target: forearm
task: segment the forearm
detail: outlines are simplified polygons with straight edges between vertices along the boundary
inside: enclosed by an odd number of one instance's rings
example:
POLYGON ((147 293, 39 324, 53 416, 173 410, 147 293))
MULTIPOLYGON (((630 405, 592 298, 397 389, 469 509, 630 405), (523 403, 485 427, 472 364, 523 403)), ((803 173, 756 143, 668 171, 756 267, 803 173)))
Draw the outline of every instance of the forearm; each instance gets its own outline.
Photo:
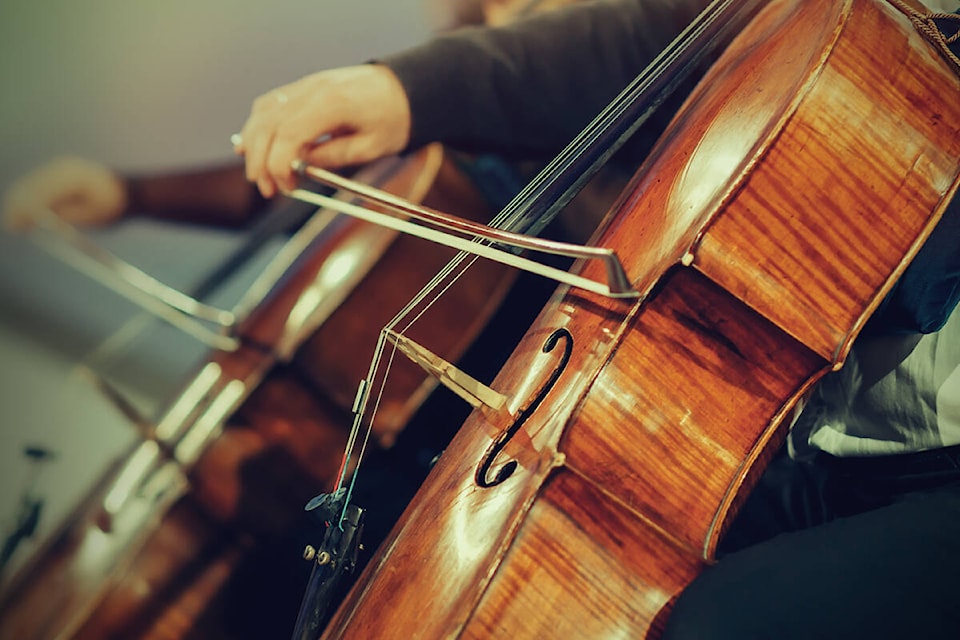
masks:
POLYGON ((552 154, 568 142, 694 18, 708 0, 604 0, 577 4, 499 29, 464 29, 381 61, 396 72, 409 95, 413 117, 410 146, 414 147, 436 140, 473 151, 492 151, 519 156, 542 156, 552 154))
POLYGON ((263 207, 264 201, 254 186, 246 180, 242 163, 233 163, 203 169, 152 175, 124 176, 127 193, 127 213, 166 220, 210 225, 235 227, 244 225, 263 207))

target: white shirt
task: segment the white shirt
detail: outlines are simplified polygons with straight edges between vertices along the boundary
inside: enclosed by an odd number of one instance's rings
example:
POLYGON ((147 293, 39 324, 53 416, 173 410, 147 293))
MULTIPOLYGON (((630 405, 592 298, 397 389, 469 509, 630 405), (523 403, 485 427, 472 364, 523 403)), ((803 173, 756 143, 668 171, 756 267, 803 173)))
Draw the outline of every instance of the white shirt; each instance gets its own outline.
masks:
POLYGON ((791 431, 789 445, 793 457, 803 457, 819 449, 837 456, 865 456, 903 453, 960 444, 960 305, 940 331, 930 334, 861 339, 855 345, 846 363, 840 370, 827 375, 820 383, 791 431))

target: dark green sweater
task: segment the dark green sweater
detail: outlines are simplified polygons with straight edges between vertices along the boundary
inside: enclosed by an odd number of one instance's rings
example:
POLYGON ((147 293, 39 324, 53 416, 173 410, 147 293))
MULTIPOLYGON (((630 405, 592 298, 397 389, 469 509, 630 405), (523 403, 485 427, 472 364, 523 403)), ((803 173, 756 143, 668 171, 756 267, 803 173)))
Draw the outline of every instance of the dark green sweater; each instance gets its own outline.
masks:
POLYGON ((514 157, 537 158, 550 157, 565 145, 650 62, 708 4, 707 0, 599 0, 583 2, 526 19, 503 28, 464 28, 381 60, 397 74, 409 95, 413 117, 410 146, 414 148, 435 140, 466 150, 492 152, 514 157))

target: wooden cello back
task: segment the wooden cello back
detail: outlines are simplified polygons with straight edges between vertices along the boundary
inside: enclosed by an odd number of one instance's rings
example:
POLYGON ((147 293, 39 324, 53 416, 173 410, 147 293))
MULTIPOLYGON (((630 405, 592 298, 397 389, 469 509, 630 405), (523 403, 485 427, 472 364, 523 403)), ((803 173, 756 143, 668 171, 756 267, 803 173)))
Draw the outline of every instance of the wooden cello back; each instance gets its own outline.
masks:
POLYGON ((471 415, 329 626, 326 638, 656 637, 676 595, 711 561, 717 541, 766 457, 776 448, 802 395, 826 372, 840 365, 859 329, 926 238, 957 188, 960 153, 960 81, 899 12, 880 0, 779 0, 770 3, 725 53, 687 102, 596 238, 597 245, 615 247, 643 299, 629 305, 561 287, 491 385, 509 398, 505 411, 477 410, 471 415), (508 441, 500 436, 519 419, 520 431, 508 441), (512 461, 517 467, 501 481, 497 473, 512 461))

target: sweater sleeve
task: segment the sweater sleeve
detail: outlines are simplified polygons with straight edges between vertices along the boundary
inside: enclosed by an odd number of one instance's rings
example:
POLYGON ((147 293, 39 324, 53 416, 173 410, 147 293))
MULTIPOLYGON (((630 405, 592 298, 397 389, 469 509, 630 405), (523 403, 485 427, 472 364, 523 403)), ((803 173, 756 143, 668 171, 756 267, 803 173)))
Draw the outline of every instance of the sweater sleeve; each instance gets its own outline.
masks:
POLYGON ((263 209, 265 202, 253 184, 246 181, 242 163, 230 162, 222 165, 145 175, 134 175, 124 176, 128 199, 127 213, 171 221, 226 227, 239 227, 248 224, 257 212, 263 209))
POLYGON ((471 151, 488 151, 516 157, 538 157, 552 154, 564 146, 608 103, 708 4, 707 0, 590 0, 538 15, 502 28, 470 27, 442 35, 422 45, 381 60, 399 76, 408 95, 413 116, 410 146, 414 148, 435 140, 471 151))

